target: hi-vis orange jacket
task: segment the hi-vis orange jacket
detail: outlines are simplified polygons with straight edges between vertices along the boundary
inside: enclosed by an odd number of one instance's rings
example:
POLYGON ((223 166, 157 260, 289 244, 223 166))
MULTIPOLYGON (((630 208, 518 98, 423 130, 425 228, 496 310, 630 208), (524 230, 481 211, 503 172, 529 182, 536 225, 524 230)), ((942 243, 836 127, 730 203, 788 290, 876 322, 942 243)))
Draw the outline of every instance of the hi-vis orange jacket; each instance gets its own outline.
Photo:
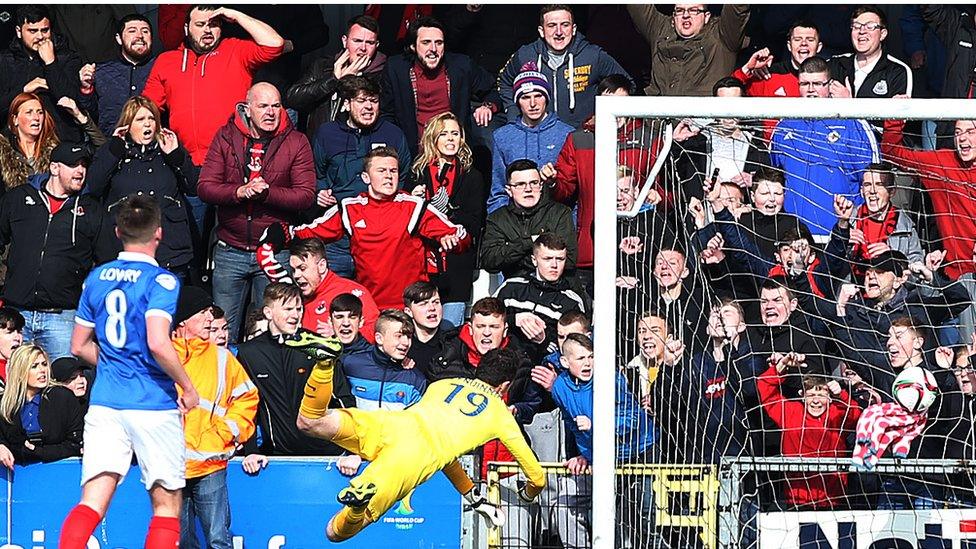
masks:
POLYGON ((226 349, 200 339, 185 339, 175 338, 173 342, 180 359, 200 397, 200 403, 185 416, 184 426, 186 445, 186 479, 197 478, 225 468, 229 459, 234 455, 237 445, 249 439, 255 432, 255 417, 259 400, 257 387, 252 383, 239 361, 226 349))

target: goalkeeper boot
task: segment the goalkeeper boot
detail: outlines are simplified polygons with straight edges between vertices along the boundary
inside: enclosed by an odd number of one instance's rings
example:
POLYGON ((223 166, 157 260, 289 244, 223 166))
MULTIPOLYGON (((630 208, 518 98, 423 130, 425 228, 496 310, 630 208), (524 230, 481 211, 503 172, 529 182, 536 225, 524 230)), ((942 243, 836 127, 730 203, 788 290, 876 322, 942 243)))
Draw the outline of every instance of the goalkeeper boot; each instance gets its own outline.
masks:
POLYGON ((335 359, 339 357, 342 349, 342 346, 338 339, 333 337, 325 337, 305 329, 301 329, 293 335, 284 339, 284 344, 289 347, 297 349, 301 351, 316 361, 316 369, 324 362, 327 362, 330 369, 335 359))
POLYGON ((377 492, 376 484, 368 483, 362 485, 358 485, 351 481, 349 486, 340 490, 336 498, 340 504, 359 510, 364 509, 368 504, 371 499, 377 492))

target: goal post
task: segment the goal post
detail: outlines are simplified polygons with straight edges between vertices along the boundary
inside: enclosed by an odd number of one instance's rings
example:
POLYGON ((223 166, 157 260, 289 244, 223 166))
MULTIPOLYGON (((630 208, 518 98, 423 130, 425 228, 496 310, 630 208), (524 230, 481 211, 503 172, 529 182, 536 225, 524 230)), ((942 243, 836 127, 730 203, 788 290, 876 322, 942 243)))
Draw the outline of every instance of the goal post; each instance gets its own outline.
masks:
POLYGON ((595 133, 595 162, 596 178, 594 232, 594 302, 593 306, 594 354, 597 373, 593 381, 594 395, 592 489, 592 549, 614 549, 618 525, 617 481, 615 473, 618 467, 615 426, 617 395, 613 376, 599 374, 609 370, 606 365, 621 366, 618 354, 620 311, 617 301, 616 279, 619 275, 617 222, 619 218, 633 215, 648 193, 649 186, 642 182, 633 212, 618 212, 614 191, 610 190, 618 178, 618 117, 659 120, 669 134, 659 136, 663 144, 648 181, 658 175, 672 146, 669 121, 674 122, 685 118, 746 119, 819 119, 864 120, 892 119, 944 121, 976 118, 976 102, 964 99, 828 99, 786 98, 647 97, 600 96, 596 98, 595 133))

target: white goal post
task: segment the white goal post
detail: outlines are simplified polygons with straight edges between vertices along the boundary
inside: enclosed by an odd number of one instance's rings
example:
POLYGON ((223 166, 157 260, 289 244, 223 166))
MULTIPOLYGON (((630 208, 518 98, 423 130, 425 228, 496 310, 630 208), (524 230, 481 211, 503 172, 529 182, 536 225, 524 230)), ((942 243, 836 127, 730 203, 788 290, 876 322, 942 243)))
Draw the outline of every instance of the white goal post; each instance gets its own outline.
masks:
MULTIPOLYGON (((672 97, 629 97, 601 96, 596 98, 595 162, 597 189, 595 195, 594 258, 595 280, 593 322, 596 365, 615 363, 616 337, 617 315, 615 279, 617 275, 616 212, 615 192, 611 191, 617 178, 617 117, 627 117, 680 119, 698 117, 754 119, 782 118, 835 119, 872 119, 943 120, 976 119, 976 101, 965 99, 839 99, 672 97)), ((616 444, 614 429, 615 384, 613 376, 595 375, 594 393, 592 533, 594 549, 612 549, 615 542, 615 468, 616 444)))

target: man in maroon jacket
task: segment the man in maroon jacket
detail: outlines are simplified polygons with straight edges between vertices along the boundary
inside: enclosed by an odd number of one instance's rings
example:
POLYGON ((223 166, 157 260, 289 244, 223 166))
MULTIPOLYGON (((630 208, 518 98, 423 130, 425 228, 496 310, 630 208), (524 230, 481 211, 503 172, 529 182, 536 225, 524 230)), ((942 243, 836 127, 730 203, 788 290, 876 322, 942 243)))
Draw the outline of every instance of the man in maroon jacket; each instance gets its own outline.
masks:
MULTIPOLYGON (((236 114, 219 130, 210 147, 199 178, 198 194, 203 201, 218 206, 217 223, 218 240, 214 258, 213 294, 215 303, 225 311, 231 341, 238 341, 242 315, 241 304, 247 295, 249 304, 258 304, 268 282, 258 265, 255 254, 261 234, 272 223, 296 223, 298 213, 312 205, 316 183, 313 158, 310 145, 305 135, 294 128, 282 109, 279 91, 269 83, 257 83, 248 90, 246 104, 238 105, 236 114)), ((288 251, 281 251, 278 259, 281 264, 288 264, 288 251)))

